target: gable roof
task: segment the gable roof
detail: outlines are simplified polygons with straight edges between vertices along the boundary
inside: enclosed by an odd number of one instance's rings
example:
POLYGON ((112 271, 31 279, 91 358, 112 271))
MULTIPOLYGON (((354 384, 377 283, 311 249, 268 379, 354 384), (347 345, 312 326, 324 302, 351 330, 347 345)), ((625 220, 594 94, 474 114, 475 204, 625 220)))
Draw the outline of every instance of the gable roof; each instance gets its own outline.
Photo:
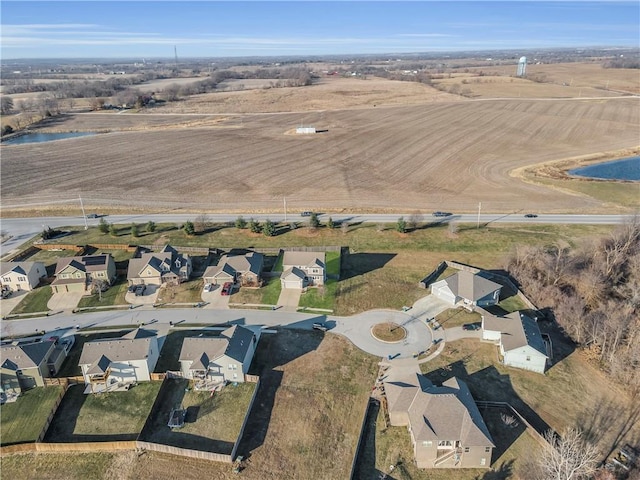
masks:
POLYGON ((85 343, 79 361, 79 365, 94 365, 104 356, 112 362, 140 360, 147 358, 151 347, 151 339, 156 337, 156 333, 141 329, 137 329, 120 338, 112 338, 100 339, 85 343))
POLYGON ((128 279, 140 277, 143 271, 147 268, 151 268, 156 271, 158 276, 178 275, 181 268, 187 265, 189 257, 181 254, 173 247, 167 244, 163 248, 160 252, 148 252, 142 253, 140 257, 131 259, 128 264, 127 275, 128 279))
POLYGON ((208 363, 213 362, 224 355, 240 362, 244 360, 253 340, 255 333, 249 329, 238 325, 234 325, 221 332, 221 337, 190 337, 184 339, 179 359, 181 361, 190 361, 194 362, 203 360, 203 354, 207 355, 208 363))
POLYGON ((314 267, 325 268, 325 262, 324 264, 325 252, 308 252, 286 251, 283 255, 283 265, 287 266, 310 267, 314 267))
POLYGON ((85 272, 102 271, 108 268, 109 263, 114 260, 112 260, 111 254, 102 254, 98 255, 92 255, 69 257, 65 257, 58 260, 55 273, 57 275, 68 266, 71 266, 76 269, 85 272))
POLYGON ((446 381, 440 386, 436 386, 420 374, 413 374, 404 378, 384 383, 390 411, 407 411, 410 427, 416 441, 460 440, 463 446, 494 446, 491 436, 465 383, 454 377, 446 381))
POLYGON ((11 272, 22 275, 26 275, 33 269, 36 264, 40 263, 44 266, 41 262, 0 262, 0 275, 4 275, 11 272))
POLYGON ((112 362, 111 360, 104 355, 103 355, 87 370, 87 374, 93 375, 94 374, 104 374, 107 370, 112 362))
POLYGON ((229 254, 223 255, 217 265, 208 267, 202 277, 212 277, 222 273, 224 273, 230 276, 234 276, 238 273, 244 274, 249 272, 259 276, 263 266, 263 255, 256 252, 249 252, 245 254, 229 254))
POLYGON ((444 279, 453 294, 471 301, 476 301, 495 291, 501 289, 501 285, 476 274, 463 270, 457 273, 444 279))
POLYGON ((51 352, 55 347, 55 342, 42 342, 19 345, 3 345, 0 350, 2 361, 2 367, 11 370, 15 370, 38 367, 42 363, 47 360, 51 352))
POLYGON ((298 279, 303 280, 306 276, 305 272, 304 272, 297 267, 290 267, 282 273, 281 278, 285 280, 286 280, 292 277, 298 279))
POLYGON ((528 345, 538 352, 546 357, 546 347, 539 328, 535 321, 521 312, 512 312, 505 316, 505 320, 501 334, 501 342, 505 352, 528 345))

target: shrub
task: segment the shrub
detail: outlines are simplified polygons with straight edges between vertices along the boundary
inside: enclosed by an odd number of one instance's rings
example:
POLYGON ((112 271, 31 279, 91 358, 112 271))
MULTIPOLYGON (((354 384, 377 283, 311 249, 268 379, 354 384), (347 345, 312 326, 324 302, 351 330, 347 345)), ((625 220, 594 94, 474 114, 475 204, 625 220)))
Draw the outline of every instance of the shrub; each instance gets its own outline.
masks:
POLYGON ((192 221, 186 221, 183 226, 184 233, 190 236, 195 234, 195 227, 192 221))
POLYGON ((236 219, 235 223, 235 227, 238 229, 245 229, 247 226, 247 221, 241 216, 240 216, 236 219))

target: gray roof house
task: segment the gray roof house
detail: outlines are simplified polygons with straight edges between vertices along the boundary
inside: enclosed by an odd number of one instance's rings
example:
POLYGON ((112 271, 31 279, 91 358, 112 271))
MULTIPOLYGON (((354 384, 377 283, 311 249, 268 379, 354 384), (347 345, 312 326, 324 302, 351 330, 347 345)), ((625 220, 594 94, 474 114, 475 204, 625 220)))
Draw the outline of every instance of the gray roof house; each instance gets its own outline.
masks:
POLYGON ((457 273, 437 282, 431 284, 431 293, 437 297, 452 305, 462 304, 468 306, 485 306, 497 304, 502 286, 480 275, 463 270, 457 273))
POLYGON ((494 444, 490 434, 468 388, 464 382, 454 377, 437 386, 424 376, 418 373, 394 377, 392 368, 384 383, 384 387, 388 405, 388 410, 391 426, 407 426, 413 445, 416 464, 420 468, 489 468, 494 444))
POLYGON ((84 292, 91 288, 93 280, 101 280, 110 284, 116 279, 116 270, 114 258, 109 254, 100 254, 98 255, 91 255, 60 258, 56 264, 55 279, 51 285, 54 293, 78 292, 84 292))
POLYGON ((227 381, 238 382, 245 382, 245 376, 251 364, 261 331, 238 325, 233 325, 222 332, 220 337, 190 337, 184 339, 179 358, 183 377, 194 380, 196 389, 210 389, 227 381))
POLYGON ((244 286, 260 286, 261 274, 263 267, 264 257, 261 253, 249 252, 244 254, 228 254, 221 257, 217 265, 208 267, 205 271, 203 275, 204 282, 216 285, 223 284, 227 282, 239 283, 244 286))
POLYGON ((281 276, 281 280, 282 288, 304 288, 308 286, 317 286, 324 285, 326 279, 325 252, 305 252, 287 251, 283 253, 283 272, 281 276))
POLYGON ((0 262, 0 284, 3 290, 8 289, 14 291, 18 291, 22 290, 29 291, 37 287, 41 278, 47 278, 46 268, 42 262, 0 262))
POLYGON ((156 332, 138 328, 120 337, 95 340, 84 344, 79 363, 87 386, 87 391, 98 392, 141 381, 151 381, 151 375, 159 357, 159 351, 156 332))
POLYGON ((499 346, 504 365, 544 373, 546 368, 548 358, 547 353, 547 345, 541 334, 537 322, 522 312, 513 312, 503 317, 498 317, 482 310, 482 331, 483 339, 496 342, 499 346))
POLYGON ((169 245, 165 245, 160 252, 152 252, 142 253, 140 257, 131 259, 128 266, 127 279, 130 285, 134 284, 161 285, 165 283, 174 284, 178 284, 188 280, 192 271, 192 262, 190 256, 179 253, 177 250, 169 245))
POLYGON ((0 352, 2 363, 0 366, 0 387, 3 393, 10 391, 16 392, 38 386, 44 386, 44 378, 50 376, 48 363, 56 348, 55 342, 51 341, 33 343, 4 345, 0 348, 0 352))

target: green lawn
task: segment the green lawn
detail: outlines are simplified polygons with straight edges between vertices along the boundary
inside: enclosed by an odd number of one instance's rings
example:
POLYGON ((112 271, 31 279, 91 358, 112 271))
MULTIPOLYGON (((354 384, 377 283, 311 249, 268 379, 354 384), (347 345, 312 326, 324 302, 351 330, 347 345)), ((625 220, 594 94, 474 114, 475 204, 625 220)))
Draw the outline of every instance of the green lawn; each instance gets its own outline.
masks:
POLYGON ((281 291, 281 283, 280 278, 266 278, 264 286, 258 289, 252 288, 241 288, 233 293, 230 299, 230 303, 238 303, 272 305, 276 305, 281 291))
POLYGON ((107 291, 102 292, 101 296, 97 293, 90 296, 83 296, 78 303, 78 308, 89 307, 107 306, 118 305, 126 305, 125 296, 128 286, 126 279, 122 278, 116 281, 107 291))
POLYGON ((151 409, 160 388, 162 382, 142 382, 127 391, 102 393, 96 395, 83 393, 85 385, 81 384, 70 387, 67 392, 46 435, 46 441, 61 442, 69 442, 123 440, 135 440, 142 429, 151 409))
POLYGON ((334 275, 339 277, 340 273, 340 251, 326 251, 325 257, 326 271, 327 275, 334 275))
POLYGON ((299 303, 299 307, 305 307, 334 310, 335 306, 335 299, 338 283, 336 280, 327 280, 326 284, 322 287, 312 288, 308 288, 306 292, 302 293, 299 303))
POLYGON ((280 254, 278 257, 274 267, 272 271, 277 272, 282 272, 283 270, 283 254, 280 254))
POLYGON ((457 327, 469 323, 477 323, 481 322, 482 318, 480 314, 476 312, 470 312, 461 306, 457 308, 448 309, 436 316, 436 321, 445 328, 457 327))
POLYGON ((508 312, 513 312, 523 310, 525 310, 529 308, 518 296, 514 295, 499 302, 498 305, 500 307, 504 310, 508 312))
POLYGON ((166 284, 158 291, 158 303, 196 303, 202 301, 202 294, 204 283, 202 278, 196 278, 176 285, 166 284))
POLYGON ((40 312, 45 312, 49 310, 47 306, 48 301, 52 298, 52 289, 48 285, 37 288, 26 295, 23 299, 11 312, 13 314, 33 313, 40 312))
POLYGON ((1 445, 30 442, 34 442, 41 432, 57 398, 63 389, 60 385, 55 387, 36 387, 23 393, 16 402, 4 404, 0 410, 1 445))
POLYGON ((248 410, 249 404, 256 387, 254 383, 240 383, 235 386, 230 384, 213 395, 207 391, 195 391, 189 388, 189 381, 185 379, 171 379, 165 381, 160 395, 159 408, 151 414, 152 423, 146 427, 141 437, 146 441, 177 446, 184 448, 209 451, 226 454, 230 454, 240 432, 241 427, 248 410), (180 407, 187 410, 184 427, 174 430, 167 427, 170 411, 173 406, 180 407))

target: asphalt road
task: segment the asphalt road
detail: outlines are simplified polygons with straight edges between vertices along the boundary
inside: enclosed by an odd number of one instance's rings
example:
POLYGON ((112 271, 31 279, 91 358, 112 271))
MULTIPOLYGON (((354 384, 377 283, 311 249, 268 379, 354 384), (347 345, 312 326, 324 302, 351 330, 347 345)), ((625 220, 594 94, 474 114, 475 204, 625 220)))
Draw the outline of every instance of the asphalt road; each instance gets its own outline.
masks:
MULTIPOLYGON (((564 224, 619 224, 632 217, 632 215, 579 215, 557 214, 541 214, 534 218, 526 218, 522 212, 507 214, 456 214, 446 217, 423 216, 423 221, 438 223, 453 221, 484 225, 496 223, 564 224)), ((0 220, 0 228, 3 233, 12 236, 9 240, 3 243, 1 248, 2 254, 11 251, 47 227, 55 228, 67 226, 97 226, 100 218, 84 219, 81 215, 72 217, 47 217, 9 218, 0 220)), ((188 220, 193 221, 198 214, 139 214, 135 215, 110 215, 104 217, 108 222, 118 224, 145 223, 151 220, 157 223, 182 223, 188 220)), ((401 215, 407 220, 413 213, 409 212, 404 214, 319 214, 320 221, 325 222, 330 216, 337 223, 345 221, 352 223, 395 223, 401 215)), ((285 214, 283 213, 243 215, 245 219, 254 218, 260 221, 269 219, 275 222, 305 222, 309 217, 302 217, 299 212, 285 214)), ((207 214, 211 221, 215 223, 234 222, 239 214, 217 214, 207 214)))

